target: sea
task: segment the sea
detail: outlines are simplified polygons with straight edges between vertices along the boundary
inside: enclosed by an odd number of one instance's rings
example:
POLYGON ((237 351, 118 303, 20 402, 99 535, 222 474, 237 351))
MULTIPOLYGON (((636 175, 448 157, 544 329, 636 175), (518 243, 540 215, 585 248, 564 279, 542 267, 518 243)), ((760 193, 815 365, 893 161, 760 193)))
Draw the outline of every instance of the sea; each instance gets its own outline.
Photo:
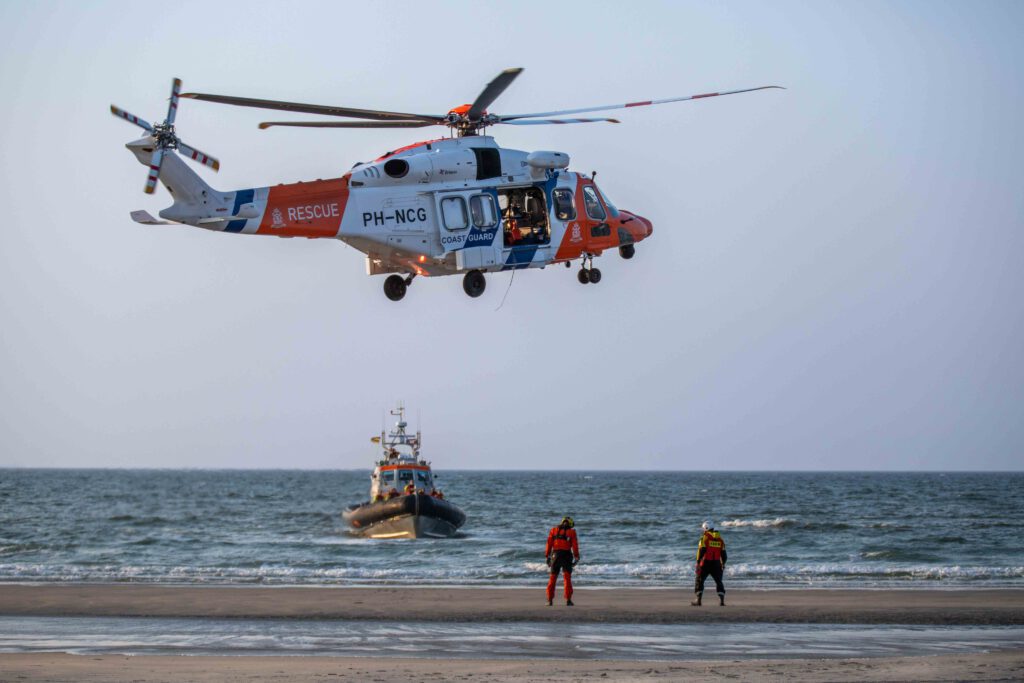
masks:
POLYGON ((690 587, 701 521, 711 519, 722 532, 728 552, 726 587, 761 588, 913 588, 1024 587, 1024 473, 922 473, 437 471, 439 488, 468 514, 465 526, 451 539, 371 540, 351 536, 339 513, 349 504, 367 500, 370 470, 322 471, 0 469, 0 583, 51 582, 298 585, 539 586, 545 582, 544 545, 548 530, 565 515, 574 516, 583 558, 573 579, 580 588, 690 587))

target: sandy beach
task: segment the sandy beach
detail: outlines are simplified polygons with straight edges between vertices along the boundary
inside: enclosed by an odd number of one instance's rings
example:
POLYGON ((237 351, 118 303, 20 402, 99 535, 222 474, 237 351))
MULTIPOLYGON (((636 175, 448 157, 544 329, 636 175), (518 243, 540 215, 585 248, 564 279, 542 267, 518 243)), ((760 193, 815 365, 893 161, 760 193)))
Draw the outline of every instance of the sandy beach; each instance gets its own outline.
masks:
MULTIPOLYGON (((689 607, 690 594, 682 590, 579 590, 575 607, 546 607, 540 589, 218 587, 62 584, 64 585, 0 585, 0 616, 83 616, 372 620, 396 618, 391 606, 400 604, 402 621, 473 622, 536 622, 668 624, 701 622, 744 623, 896 624, 993 626, 1024 624, 1024 590, 881 590, 731 591, 728 606, 689 607)), ((798 681, 827 680, 1012 680, 1024 678, 1024 650, 934 656, 827 659, 767 659, 704 661, 628 661, 616 660, 424 658, 301 656, 137 656, 49 653, 0 654, 0 680, 63 681, 258 681, 341 680, 364 681, 455 680, 485 681, 656 680, 788 679, 798 681)))

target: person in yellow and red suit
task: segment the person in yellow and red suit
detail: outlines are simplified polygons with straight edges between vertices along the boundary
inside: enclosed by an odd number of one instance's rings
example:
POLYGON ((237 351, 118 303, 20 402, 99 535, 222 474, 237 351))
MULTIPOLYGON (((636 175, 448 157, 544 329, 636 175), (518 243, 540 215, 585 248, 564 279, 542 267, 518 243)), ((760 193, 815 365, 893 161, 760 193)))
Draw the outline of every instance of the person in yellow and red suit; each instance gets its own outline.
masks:
POLYGON ((411 482, 405 486, 403 491, 405 495, 410 495, 415 493, 417 488, 411 482))
POLYGON ((556 582, 560 571, 563 575, 564 594, 567 606, 573 606, 572 598, 573 590, 571 576, 574 566, 579 562, 580 556, 578 541, 572 517, 566 516, 561 520, 560 524, 550 530, 546 545, 545 555, 550 571, 546 592, 548 607, 553 604, 556 582))
POLYGON ((700 606, 702 602, 702 596, 706 579, 709 575, 714 579, 721 606, 725 606, 725 590, 723 582, 723 574, 727 559, 727 555, 724 541, 712 522, 706 520, 702 525, 703 533, 698 545, 695 591, 696 597, 691 605, 700 606))

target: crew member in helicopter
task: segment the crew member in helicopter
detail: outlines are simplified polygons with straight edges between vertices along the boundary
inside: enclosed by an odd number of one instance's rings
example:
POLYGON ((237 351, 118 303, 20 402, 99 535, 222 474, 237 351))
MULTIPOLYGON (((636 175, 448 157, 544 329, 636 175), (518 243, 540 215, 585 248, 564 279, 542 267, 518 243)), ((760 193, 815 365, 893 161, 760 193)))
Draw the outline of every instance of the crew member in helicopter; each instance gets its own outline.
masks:
POLYGON ((505 229, 505 246, 513 246, 520 241, 521 237, 520 225, 519 225, 522 215, 516 202, 517 201, 514 197, 509 199, 509 206, 505 211, 503 216, 505 229))
POLYGON ((695 600, 690 603, 694 606, 701 606, 705 581, 709 575, 714 579, 721 606, 725 606, 725 590, 723 582, 723 574, 727 559, 727 555, 724 541, 712 522, 706 520, 702 525, 702 536, 698 545, 697 562, 696 567, 695 600))
POLYGON ((573 605, 572 597, 573 591, 571 576, 574 566, 579 563, 580 555, 577 536, 574 527, 574 521, 572 517, 567 516, 562 518, 561 522, 550 530, 546 545, 545 552, 546 561, 550 572, 546 592, 548 607, 553 604, 556 583, 559 572, 563 573, 564 594, 567 606, 573 605))

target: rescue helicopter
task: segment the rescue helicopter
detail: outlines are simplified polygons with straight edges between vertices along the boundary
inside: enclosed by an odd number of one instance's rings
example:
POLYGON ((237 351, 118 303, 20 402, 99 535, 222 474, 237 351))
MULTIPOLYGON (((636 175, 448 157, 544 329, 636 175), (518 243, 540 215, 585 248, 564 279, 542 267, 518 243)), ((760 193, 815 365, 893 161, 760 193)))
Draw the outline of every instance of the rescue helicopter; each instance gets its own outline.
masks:
POLYGON ((130 212, 133 220, 145 225, 182 224, 227 233, 338 239, 365 253, 367 275, 388 275, 382 286, 389 300, 401 301, 415 277, 463 274, 463 290, 471 297, 479 297, 486 289, 485 273, 543 267, 580 260, 579 283, 600 283, 601 273, 592 260, 613 248, 625 259, 633 258, 637 244, 653 234, 652 222, 636 213, 619 209, 588 175, 569 171, 570 156, 560 151, 521 151, 501 147, 485 130, 493 126, 619 122, 614 118, 574 115, 709 98, 775 88, 767 86, 662 99, 504 116, 487 110, 523 70, 510 67, 493 79, 473 101, 440 114, 421 114, 310 104, 201 93, 181 93, 181 79, 173 79, 168 111, 163 123, 152 124, 111 104, 111 113, 145 130, 145 136, 125 145, 149 171, 144 191, 152 195, 159 180, 175 201, 155 218, 143 210, 130 212), (259 124, 260 129, 275 127, 403 129, 445 125, 450 136, 411 144, 356 165, 339 178, 226 191, 213 189, 182 160, 182 156, 217 172, 220 161, 180 140, 174 127, 180 98, 247 107, 341 117, 349 120, 273 121, 259 124))

